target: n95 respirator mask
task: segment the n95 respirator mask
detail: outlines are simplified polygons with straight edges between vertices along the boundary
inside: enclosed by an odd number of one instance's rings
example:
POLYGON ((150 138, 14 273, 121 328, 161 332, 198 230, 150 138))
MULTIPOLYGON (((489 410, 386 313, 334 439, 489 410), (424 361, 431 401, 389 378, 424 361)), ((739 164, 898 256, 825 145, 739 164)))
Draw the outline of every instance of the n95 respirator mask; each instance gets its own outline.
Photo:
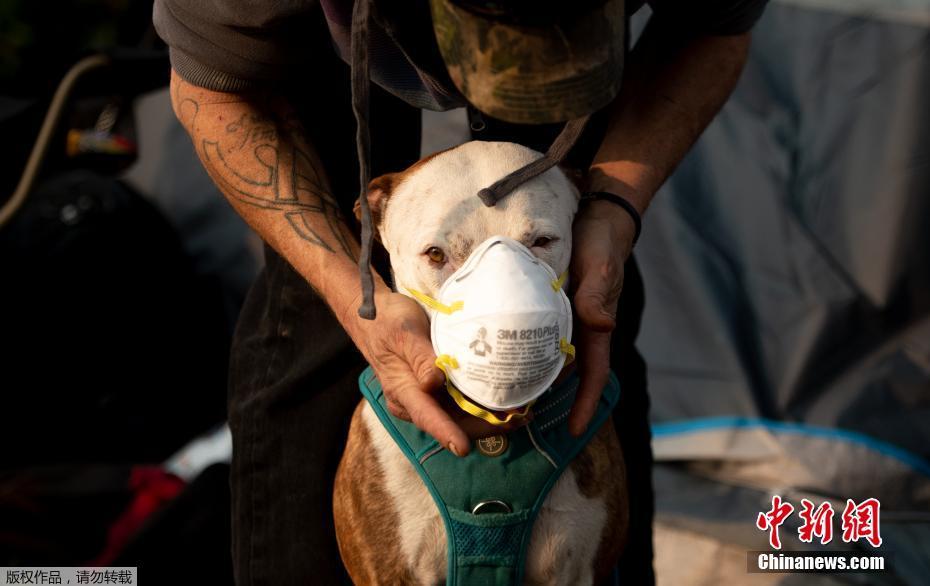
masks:
POLYGON ((564 366, 575 354, 571 344, 572 318, 570 302, 562 288, 565 279, 518 241, 496 235, 479 245, 460 268, 446 280, 435 299, 409 289, 411 294, 430 308, 432 345, 437 356, 437 364, 445 371, 449 393, 464 410, 493 423, 503 423, 516 416, 525 416, 531 404, 551 386, 564 366))

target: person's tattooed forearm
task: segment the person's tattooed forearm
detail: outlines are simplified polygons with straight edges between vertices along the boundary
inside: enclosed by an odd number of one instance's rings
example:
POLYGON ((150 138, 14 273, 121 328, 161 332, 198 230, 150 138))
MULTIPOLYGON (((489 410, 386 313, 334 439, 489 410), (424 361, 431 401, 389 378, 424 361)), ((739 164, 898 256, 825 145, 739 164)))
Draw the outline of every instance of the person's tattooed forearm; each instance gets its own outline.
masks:
POLYGON ((223 121, 223 112, 215 106, 229 105, 236 102, 203 103, 190 97, 173 96, 176 109, 190 132, 205 167, 211 177, 228 196, 255 207, 282 212, 295 234, 304 240, 330 252, 341 252, 355 259, 347 232, 338 207, 326 187, 318 162, 303 141, 303 130, 295 116, 289 114, 271 117, 258 112, 274 110, 270 103, 245 112, 238 108, 233 120, 223 121))

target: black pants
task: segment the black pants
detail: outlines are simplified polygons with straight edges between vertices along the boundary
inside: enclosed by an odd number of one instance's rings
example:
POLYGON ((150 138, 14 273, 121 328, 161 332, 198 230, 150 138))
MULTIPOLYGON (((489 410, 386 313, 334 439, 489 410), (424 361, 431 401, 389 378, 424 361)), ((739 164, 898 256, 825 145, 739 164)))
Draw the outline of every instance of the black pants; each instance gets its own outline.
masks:
MULTIPOLYGON (((333 479, 345 444, 351 413, 361 398, 356 379, 366 364, 328 308, 286 262, 266 247, 266 265, 245 302, 234 338, 230 371, 229 417, 234 447, 231 478, 234 571, 238 585, 333 584, 348 582, 335 541, 331 502, 333 479)), ((630 539, 620 567, 623 584, 652 584, 652 513, 651 454, 645 364, 633 345, 643 307, 642 284, 634 262, 627 263, 624 290, 620 301, 619 326, 613 341, 612 365, 623 387, 614 418, 626 460, 631 512, 630 539)), ((353 142, 354 128, 347 97, 335 90, 294 102, 308 107, 305 125, 327 169, 335 193, 348 196, 341 201, 348 210, 358 191, 353 142)), ((417 160, 419 145, 419 112, 376 90, 371 105, 373 175, 403 168, 417 160)), ((490 122, 481 138, 513 140, 538 148, 552 137, 552 130, 523 129, 490 122)), ((336 79, 329 89, 349 86, 343 70, 334 66, 327 79, 336 79)))

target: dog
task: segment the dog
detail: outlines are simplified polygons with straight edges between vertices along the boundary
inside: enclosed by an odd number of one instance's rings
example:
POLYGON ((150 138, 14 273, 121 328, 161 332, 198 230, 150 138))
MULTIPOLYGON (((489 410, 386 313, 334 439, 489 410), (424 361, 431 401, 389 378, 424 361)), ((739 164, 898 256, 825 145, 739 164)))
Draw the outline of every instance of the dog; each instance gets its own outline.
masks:
MULTIPOLYGON (((378 238, 388 252, 396 291, 419 290, 435 298, 444 281, 467 259, 473 248, 491 236, 504 235, 519 241, 560 274, 567 270, 571 255, 572 221, 578 205, 579 191, 560 169, 554 168, 518 188, 493 207, 486 207, 475 194, 501 177, 542 155, 517 144, 473 141, 423 159, 401 172, 385 175, 370 182, 368 197, 378 238)), ((334 483, 334 519, 340 551, 346 570, 356 584, 444 584, 447 577, 447 544, 443 520, 423 481, 365 400, 354 411, 346 447, 334 483)), ((628 512, 622 452, 613 425, 609 418, 559 477, 548 494, 533 525, 523 572, 525 583, 542 585, 599 584, 609 578, 625 543, 628 512)))

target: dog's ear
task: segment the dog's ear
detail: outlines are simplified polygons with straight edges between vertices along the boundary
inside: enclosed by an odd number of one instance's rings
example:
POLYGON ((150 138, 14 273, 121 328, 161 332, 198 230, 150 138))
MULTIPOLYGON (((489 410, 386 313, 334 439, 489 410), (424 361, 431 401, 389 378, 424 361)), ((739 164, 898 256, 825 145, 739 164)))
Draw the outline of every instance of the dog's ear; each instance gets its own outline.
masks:
MULTIPOLYGON (((368 189, 368 202, 372 217, 373 234, 375 239, 380 240, 380 231, 379 229, 387 203, 399 178, 400 173, 389 173, 373 179, 369 184, 368 189)), ((353 209, 356 218, 361 221, 362 212, 361 207, 360 200, 356 200, 353 209)))

